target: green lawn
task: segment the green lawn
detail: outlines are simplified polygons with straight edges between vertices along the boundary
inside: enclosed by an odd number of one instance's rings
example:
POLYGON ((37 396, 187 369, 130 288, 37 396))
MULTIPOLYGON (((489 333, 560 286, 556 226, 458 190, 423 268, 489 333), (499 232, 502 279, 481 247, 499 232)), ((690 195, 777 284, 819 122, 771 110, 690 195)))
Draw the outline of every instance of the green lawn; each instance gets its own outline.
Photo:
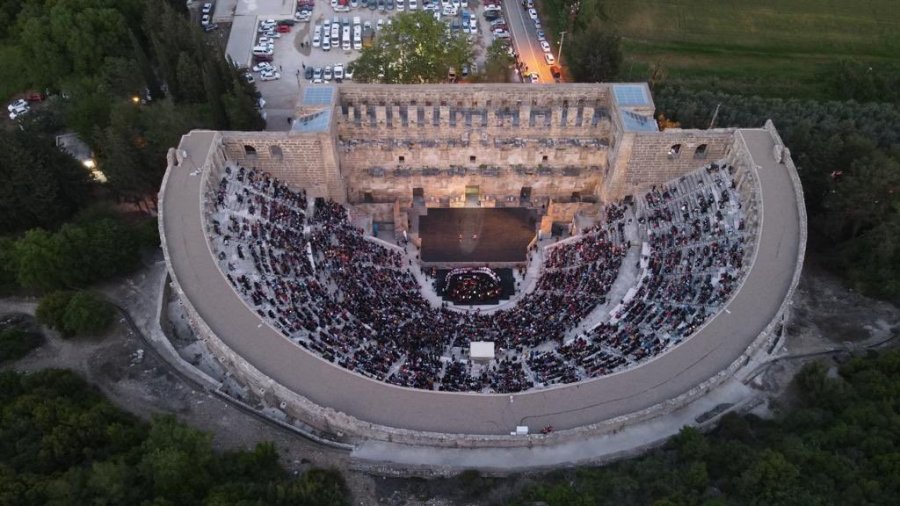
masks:
POLYGON ((816 75, 826 64, 848 57, 891 66, 900 65, 900 0, 761 0, 741 2, 730 0, 586 0, 581 17, 593 10, 623 35, 625 52, 630 61, 625 66, 625 78, 646 79, 650 66, 661 65, 670 81, 710 85, 724 90, 786 96, 815 96, 821 94, 816 75))

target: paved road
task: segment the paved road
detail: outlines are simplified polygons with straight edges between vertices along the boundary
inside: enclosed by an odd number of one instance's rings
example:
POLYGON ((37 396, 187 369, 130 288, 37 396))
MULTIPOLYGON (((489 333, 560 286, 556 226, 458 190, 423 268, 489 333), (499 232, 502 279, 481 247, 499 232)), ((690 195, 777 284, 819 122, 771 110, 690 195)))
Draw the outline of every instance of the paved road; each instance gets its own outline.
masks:
POLYGON ((209 152, 215 133, 197 130, 185 136, 179 148, 188 152, 185 162, 167 173, 161 207, 166 238, 165 251, 171 263, 171 272, 206 323, 226 344, 269 377, 317 403, 373 423, 435 432, 506 435, 515 426, 525 423, 533 429, 551 424, 559 429, 573 428, 638 411, 683 394, 727 367, 740 356, 776 314, 791 285, 800 249, 801 225, 792 181, 786 168, 773 159, 774 143, 767 132, 761 130, 742 130, 758 170, 763 213, 756 259, 740 289, 721 314, 709 322, 700 332, 668 352, 633 369, 581 383, 512 395, 463 394, 416 390, 387 385, 340 368, 304 350, 266 324, 238 296, 220 272, 210 252, 202 225, 200 200, 203 176, 196 171, 209 152))
POLYGON ((554 83, 549 67, 544 60, 544 54, 537 37, 537 31, 533 22, 522 5, 520 0, 504 0, 503 13, 511 32, 513 41, 521 62, 526 64, 529 72, 538 72, 540 76, 540 83, 554 83))

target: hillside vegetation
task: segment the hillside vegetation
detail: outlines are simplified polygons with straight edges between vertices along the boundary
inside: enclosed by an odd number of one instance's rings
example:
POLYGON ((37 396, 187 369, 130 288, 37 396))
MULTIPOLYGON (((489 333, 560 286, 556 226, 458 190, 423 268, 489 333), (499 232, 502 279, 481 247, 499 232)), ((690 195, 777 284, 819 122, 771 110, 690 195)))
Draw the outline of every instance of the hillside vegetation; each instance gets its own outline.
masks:
POLYGON ((568 29, 576 38, 578 31, 597 17, 607 29, 621 35, 626 58, 622 78, 628 80, 665 79, 673 83, 733 93, 800 98, 844 98, 834 95, 833 78, 843 60, 866 62, 866 70, 876 76, 900 70, 900 37, 896 34, 900 20, 900 9, 894 0, 760 0, 753 2, 700 0, 544 0, 545 12, 555 31, 568 29), (567 15, 575 4, 579 4, 574 15, 567 15))

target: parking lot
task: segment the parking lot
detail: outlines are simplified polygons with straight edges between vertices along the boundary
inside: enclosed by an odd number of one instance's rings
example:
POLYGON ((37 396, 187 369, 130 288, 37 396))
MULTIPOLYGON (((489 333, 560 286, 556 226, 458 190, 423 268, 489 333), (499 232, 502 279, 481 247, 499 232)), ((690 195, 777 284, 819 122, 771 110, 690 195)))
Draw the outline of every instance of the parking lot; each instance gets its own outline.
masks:
MULTIPOLYGON (((360 50, 345 51, 339 46, 326 51, 321 47, 313 47, 313 36, 316 25, 324 26, 325 20, 348 20, 351 25, 351 33, 354 19, 359 17, 360 25, 369 24, 377 35, 379 22, 385 27, 397 12, 409 12, 410 0, 402 0, 403 10, 398 10, 402 2, 394 0, 394 10, 370 9, 360 2, 356 8, 351 7, 345 12, 336 12, 330 3, 320 0, 315 1, 309 22, 297 21, 288 32, 278 33, 272 42, 273 52, 271 63, 281 77, 276 80, 263 81, 258 73, 253 74, 256 85, 265 100, 265 111, 268 130, 287 130, 300 95, 300 87, 311 82, 305 78, 305 67, 322 68, 340 63, 345 67, 359 56, 360 50)), ((290 18, 281 2, 275 3, 270 1, 259 1, 254 16, 247 14, 234 16, 227 52, 239 65, 253 66, 252 52, 259 39, 258 27, 260 21, 268 19, 281 20, 290 18), (265 13, 268 5, 272 14, 265 13)), ((483 65, 486 47, 491 43, 490 24, 483 17, 483 6, 481 0, 470 0, 469 4, 462 3, 455 16, 440 15, 442 21, 461 24, 463 10, 468 11, 472 19, 478 20, 476 33, 461 33, 471 39, 477 67, 483 65)), ((249 0, 238 0, 236 12, 251 12, 244 6, 249 0)), ((416 0, 416 10, 423 10, 422 0, 416 0)), ((216 10, 217 16, 221 15, 221 5, 216 10)))

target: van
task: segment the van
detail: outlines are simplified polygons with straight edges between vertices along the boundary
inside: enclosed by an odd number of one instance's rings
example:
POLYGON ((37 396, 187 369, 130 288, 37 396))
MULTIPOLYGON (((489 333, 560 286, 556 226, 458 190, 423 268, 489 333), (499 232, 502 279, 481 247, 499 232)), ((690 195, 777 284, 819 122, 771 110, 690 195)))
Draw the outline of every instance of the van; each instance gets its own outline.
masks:
POLYGON ((253 48, 252 53, 255 56, 266 56, 270 55, 274 52, 271 48, 264 46, 257 46, 253 48))

